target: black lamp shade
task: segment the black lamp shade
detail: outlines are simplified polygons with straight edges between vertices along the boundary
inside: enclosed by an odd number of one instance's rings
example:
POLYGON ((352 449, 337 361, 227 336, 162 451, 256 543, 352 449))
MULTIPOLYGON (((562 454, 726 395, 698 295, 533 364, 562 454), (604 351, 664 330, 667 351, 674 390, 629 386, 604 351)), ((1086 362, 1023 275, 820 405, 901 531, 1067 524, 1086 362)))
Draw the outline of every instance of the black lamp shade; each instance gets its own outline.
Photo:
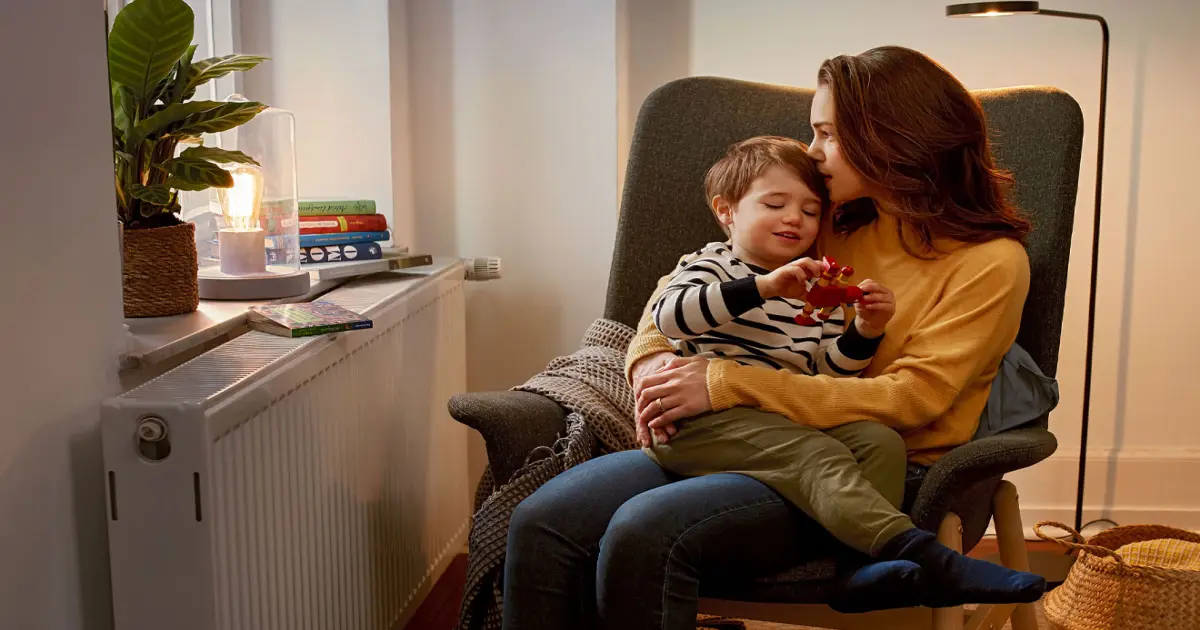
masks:
POLYGON ((1021 14, 1035 14, 1039 12, 1039 3, 1028 1, 998 1, 994 2, 976 2, 950 5, 946 5, 946 16, 951 17, 979 17, 1021 14))

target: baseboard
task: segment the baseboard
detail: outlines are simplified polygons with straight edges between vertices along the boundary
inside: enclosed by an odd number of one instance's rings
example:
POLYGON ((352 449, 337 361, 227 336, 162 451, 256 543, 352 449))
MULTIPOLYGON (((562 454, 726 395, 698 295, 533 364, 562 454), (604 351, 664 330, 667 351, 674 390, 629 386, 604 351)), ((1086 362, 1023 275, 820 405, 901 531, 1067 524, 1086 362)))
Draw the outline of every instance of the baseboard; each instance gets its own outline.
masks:
MULTIPOLYGON (((1176 449, 1137 449, 1088 451, 1083 522, 1104 518, 1123 524, 1155 523, 1200 530, 1200 483, 1193 480, 1200 479, 1200 449, 1180 448, 1176 449)), ((1034 522, 1052 520, 1070 524, 1074 523, 1078 472, 1078 452, 1060 451, 1036 466, 1005 476, 1018 487, 1023 524, 1031 535, 1034 522)))

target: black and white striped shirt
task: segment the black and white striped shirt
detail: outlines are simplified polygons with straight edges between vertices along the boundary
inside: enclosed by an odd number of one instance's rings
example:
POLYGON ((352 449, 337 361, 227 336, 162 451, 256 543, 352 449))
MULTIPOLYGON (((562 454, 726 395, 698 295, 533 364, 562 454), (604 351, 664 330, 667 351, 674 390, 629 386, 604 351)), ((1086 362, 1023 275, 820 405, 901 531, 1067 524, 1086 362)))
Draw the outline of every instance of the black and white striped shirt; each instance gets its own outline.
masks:
POLYGON ((794 320, 804 306, 802 301, 776 297, 764 300, 758 292, 754 277, 770 271, 736 259, 727 243, 709 243, 699 251, 684 257, 654 307, 654 318, 659 331, 669 338, 678 355, 728 358, 746 365, 757 365, 807 374, 824 374, 837 377, 857 376, 870 362, 882 338, 866 339, 851 325, 846 331, 843 309, 836 308, 824 325, 804 326, 794 320))

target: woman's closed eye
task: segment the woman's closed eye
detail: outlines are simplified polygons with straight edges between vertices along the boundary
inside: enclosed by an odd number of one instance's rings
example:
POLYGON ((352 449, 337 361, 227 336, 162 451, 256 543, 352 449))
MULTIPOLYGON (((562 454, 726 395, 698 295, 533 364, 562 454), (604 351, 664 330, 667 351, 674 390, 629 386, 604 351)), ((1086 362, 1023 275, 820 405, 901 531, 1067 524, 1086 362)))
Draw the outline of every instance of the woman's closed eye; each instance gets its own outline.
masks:
POLYGON ((781 204, 764 203, 765 206, 769 208, 779 210, 777 209, 782 209, 784 206, 781 204))

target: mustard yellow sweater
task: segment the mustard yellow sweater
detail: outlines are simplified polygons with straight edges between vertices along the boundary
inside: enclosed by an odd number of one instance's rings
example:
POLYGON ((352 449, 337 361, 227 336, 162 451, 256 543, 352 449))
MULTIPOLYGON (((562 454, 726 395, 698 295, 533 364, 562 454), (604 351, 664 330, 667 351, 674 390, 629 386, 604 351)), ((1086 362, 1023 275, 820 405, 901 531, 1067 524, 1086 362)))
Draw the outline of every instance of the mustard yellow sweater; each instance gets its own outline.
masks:
MULTIPOLYGON (((965 443, 973 436, 1001 359, 1015 339, 1029 285, 1028 256, 1019 241, 999 239, 977 245, 939 239, 936 244, 945 254, 931 261, 910 256, 902 247, 895 219, 882 213, 879 219, 847 236, 823 236, 820 245, 823 253, 855 268, 855 281, 873 278, 896 292, 896 312, 874 359, 861 378, 839 379, 740 365, 730 360, 713 360, 708 363, 707 386, 714 411, 744 405, 782 414, 795 422, 822 429, 862 420, 878 421, 897 430, 905 439, 911 461, 928 466, 953 447, 965 443)), ((666 337, 658 332, 648 309, 627 354, 627 371, 640 357, 673 350, 666 337)), ((653 304, 669 276, 663 278, 649 304, 653 304)))

